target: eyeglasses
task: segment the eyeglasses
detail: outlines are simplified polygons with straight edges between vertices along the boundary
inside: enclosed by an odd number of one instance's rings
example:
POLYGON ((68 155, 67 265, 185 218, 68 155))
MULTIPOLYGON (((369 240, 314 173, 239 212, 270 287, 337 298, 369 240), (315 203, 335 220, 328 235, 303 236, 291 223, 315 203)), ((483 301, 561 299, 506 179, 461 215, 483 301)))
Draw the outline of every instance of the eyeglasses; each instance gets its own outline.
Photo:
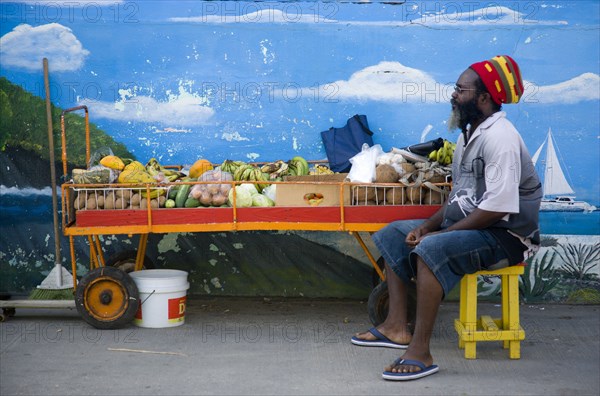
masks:
POLYGON ((454 91, 459 94, 465 91, 475 91, 478 89, 474 88, 463 88, 456 85, 454 87, 454 91))

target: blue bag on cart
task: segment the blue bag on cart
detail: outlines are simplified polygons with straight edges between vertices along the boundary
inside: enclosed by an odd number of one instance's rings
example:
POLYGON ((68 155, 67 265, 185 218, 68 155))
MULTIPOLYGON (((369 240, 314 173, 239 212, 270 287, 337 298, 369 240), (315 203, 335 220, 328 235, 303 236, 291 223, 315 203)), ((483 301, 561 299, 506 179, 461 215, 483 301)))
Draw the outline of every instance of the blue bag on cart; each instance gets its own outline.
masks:
POLYGON ((371 147, 373 144, 373 133, 369 128, 366 115, 355 115, 349 119, 344 127, 339 128, 331 127, 329 130, 321 132, 322 139, 328 159, 330 169, 335 172, 346 173, 350 170, 351 166, 350 159, 362 150, 363 144, 366 143, 371 147))

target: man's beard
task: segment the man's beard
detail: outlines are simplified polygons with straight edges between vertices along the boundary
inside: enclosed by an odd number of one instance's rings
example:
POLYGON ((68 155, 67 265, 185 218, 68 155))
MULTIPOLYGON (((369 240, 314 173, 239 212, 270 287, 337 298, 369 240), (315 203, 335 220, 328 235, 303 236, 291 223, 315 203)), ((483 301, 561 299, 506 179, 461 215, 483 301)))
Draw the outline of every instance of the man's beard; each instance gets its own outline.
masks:
POLYGON ((483 113, 477 106, 477 99, 473 97, 473 99, 463 104, 459 104, 454 99, 450 102, 454 106, 448 119, 447 124, 448 130, 452 131, 459 128, 462 132, 466 132, 467 126, 477 120, 483 118, 483 113))

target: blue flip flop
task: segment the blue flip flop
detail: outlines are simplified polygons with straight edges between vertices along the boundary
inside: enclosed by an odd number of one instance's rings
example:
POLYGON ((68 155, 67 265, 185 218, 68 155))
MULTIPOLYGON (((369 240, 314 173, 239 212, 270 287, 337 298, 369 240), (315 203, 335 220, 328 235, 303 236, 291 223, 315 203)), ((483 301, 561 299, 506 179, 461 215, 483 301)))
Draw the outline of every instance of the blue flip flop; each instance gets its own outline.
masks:
POLYGON ((384 371, 382 375, 382 379, 399 381, 406 380, 412 380, 417 379, 428 376, 435 373, 439 371, 439 367, 437 365, 433 365, 426 367, 424 363, 416 360, 411 360, 398 358, 393 364, 395 366, 403 366, 401 365, 410 366, 418 366, 421 370, 416 372, 406 373, 399 373, 388 371, 384 371))
POLYGON ((369 340, 361 339, 355 336, 354 335, 351 339, 352 344, 360 346, 381 347, 393 348, 398 349, 405 349, 409 347, 405 344, 400 344, 392 341, 380 332, 374 327, 368 331, 377 338, 374 340, 369 340))

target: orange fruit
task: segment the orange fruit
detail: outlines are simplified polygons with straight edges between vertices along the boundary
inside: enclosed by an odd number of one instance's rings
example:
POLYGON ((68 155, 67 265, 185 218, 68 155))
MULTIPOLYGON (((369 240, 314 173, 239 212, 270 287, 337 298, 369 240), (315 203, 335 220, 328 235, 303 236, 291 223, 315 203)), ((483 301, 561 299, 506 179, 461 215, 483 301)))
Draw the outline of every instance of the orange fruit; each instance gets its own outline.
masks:
POLYGON ((189 177, 193 178, 197 178, 207 171, 212 170, 213 170, 213 166, 211 162, 205 159, 198 159, 190 168, 189 173, 189 177))

